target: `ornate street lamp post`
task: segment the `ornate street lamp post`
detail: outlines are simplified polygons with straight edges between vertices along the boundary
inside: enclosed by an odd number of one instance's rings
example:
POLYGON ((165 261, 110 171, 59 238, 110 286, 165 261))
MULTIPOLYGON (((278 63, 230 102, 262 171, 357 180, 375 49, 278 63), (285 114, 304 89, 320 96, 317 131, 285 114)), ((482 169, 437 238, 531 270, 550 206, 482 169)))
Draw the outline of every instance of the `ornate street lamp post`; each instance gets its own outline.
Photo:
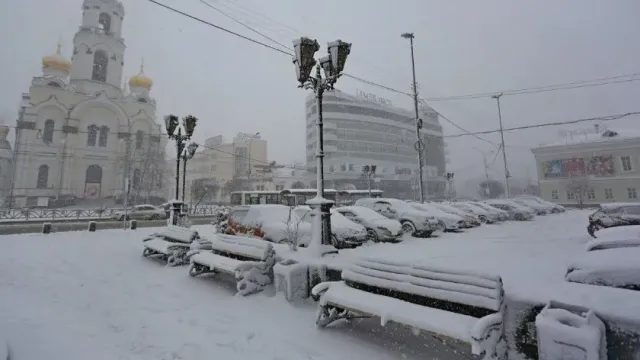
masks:
POLYGON ((330 210, 333 202, 324 198, 323 149, 323 132, 322 101, 324 91, 332 91, 337 80, 341 75, 351 48, 351 44, 338 40, 328 43, 328 55, 317 61, 313 57, 320 48, 317 40, 303 37, 293 41, 295 55, 293 60, 300 88, 312 89, 316 95, 317 105, 317 117, 316 121, 317 131, 316 157, 317 161, 317 195, 315 199, 310 200, 306 203, 316 210, 316 217, 320 217, 322 226, 314 228, 314 235, 311 242, 315 246, 322 245, 327 246, 332 245, 331 237, 330 210), (311 71, 316 65, 315 77, 311 77, 311 71), (324 79, 321 73, 321 68, 324 72, 324 79))
MULTIPOLYGON (((185 150, 189 151, 187 145, 191 145, 190 140, 194 132, 198 119, 193 116, 189 115, 183 118, 181 123, 176 115, 171 114, 164 117, 168 137, 176 142, 177 155, 176 158, 176 175, 175 180, 176 184, 175 193, 175 199, 171 201, 173 209, 170 221, 171 225, 178 225, 178 220, 184 204, 184 188, 183 191, 183 200, 179 201, 179 195, 180 165, 180 161, 184 156, 183 186, 184 185, 186 170, 186 157, 184 155, 185 150)), ((195 154, 195 149, 193 151, 195 154)))

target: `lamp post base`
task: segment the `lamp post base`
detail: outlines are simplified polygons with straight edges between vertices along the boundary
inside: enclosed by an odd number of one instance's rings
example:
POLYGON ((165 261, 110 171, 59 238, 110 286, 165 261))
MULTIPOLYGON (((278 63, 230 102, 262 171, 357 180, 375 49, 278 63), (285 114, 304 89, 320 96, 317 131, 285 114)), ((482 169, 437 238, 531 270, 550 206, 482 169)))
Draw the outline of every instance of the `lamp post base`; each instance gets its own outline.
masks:
POLYGON ((182 209, 184 205, 185 204, 181 201, 177 200, 173 200, 169 203, 171 207, 171 212, 169 217, 168 222, 169 225, 178 226, 181 224, 182 213, 182 209))
POLYGON ((317 256, 321 257, 327 254, 338 252, 331 239, 332 237, 331 227, 330 210, 334 203, 333 201, 318 197, 308 200, 307 203, 316 213, 316 217, 318 218, 319 224, 314 224, 313 231, 309 248, 315 249, 317 256))

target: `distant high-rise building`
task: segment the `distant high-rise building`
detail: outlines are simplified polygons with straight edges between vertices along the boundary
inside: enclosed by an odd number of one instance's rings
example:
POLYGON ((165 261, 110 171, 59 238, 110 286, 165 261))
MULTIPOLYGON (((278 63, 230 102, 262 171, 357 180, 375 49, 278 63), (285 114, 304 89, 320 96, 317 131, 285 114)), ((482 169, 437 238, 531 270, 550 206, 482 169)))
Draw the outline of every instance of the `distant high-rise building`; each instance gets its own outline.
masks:
MULTIPOLYGON (((359 91, 355 96, 336 90, 324 94, 323 103, 325 188, 355 187, 359 189, 367 189, 367 183, 362 174, 362 166, 372 164, 377 166, 374 183, 375 187, 385 191, 385 196, 407 199, 418 198, 417 182, 418 174, 418 162, 415 147, 416 139, 415 116, 413 111, 392 106, 390 101, 359 91)), ((445 154, 442 128, 438 120, 438 114, 427 106, 420 108, 423 123, 422 136, 426 146, 423 160, 425 164, 423 168, 425 192, 426 197, 439 197, 444 191, 446 183, 443 177, 445 170, 445 154)), ((306 159, 309 172, 315 173, 316 167, 315 153, 317 134, 315 122, 317 113, 315 97, 311 94, 306 100, 306 159)), ((315 177, 311 182, 315 187, 315 177)))

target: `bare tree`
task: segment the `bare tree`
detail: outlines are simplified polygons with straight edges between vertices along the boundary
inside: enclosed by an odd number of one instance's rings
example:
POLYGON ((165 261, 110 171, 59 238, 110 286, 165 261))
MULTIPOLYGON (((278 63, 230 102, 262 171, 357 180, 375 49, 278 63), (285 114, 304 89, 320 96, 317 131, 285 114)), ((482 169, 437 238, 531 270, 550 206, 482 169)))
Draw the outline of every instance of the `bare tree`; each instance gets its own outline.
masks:
POLYGON ((572 194, 576 201, 580 209, 582 209, 588 192, 590 188, 590 183, 588 177, 584 176, 570 178, 570 182, 566 186, 566 190, 568 194, 572 194))
POLYGON ((298 246, 301 238, 303 234, 300 229, 300 224, 303 222, 304 216, 297 216, 293 211, 294 207, 290 206, 288 216, 285 222, 284 220, 285 228, 286 242, 289 246, 292 251, 297 251, 298 246))

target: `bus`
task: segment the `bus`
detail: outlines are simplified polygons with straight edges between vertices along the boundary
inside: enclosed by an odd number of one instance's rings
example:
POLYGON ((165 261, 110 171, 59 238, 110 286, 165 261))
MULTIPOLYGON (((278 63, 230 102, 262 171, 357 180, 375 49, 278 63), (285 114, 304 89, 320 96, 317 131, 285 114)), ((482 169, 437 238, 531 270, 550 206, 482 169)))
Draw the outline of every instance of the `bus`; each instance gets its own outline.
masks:
MULTIPOLYGON (((279 204, 294 206, 305 205, 308 200, 316 197, 317 189, 286 189, 281 191, 240 191, 231 193, 231 205, 279 204)), ((369 190, 346 190, 338 191, 334 189, 325 189, 324 194, 325 198, 332 201, 337 205, 347 205, 352 204, 357 200, 361 198, 369 198, 369 190)), ((383 190, 371 190, 371 197, 378 198, 382 197, 383 190)))
POLYGON ((352 205, 358 200, 364 198, 382 198, 383 192, 382 190, 343 190, 338 193, 337 205, 347 206, 352 205))

